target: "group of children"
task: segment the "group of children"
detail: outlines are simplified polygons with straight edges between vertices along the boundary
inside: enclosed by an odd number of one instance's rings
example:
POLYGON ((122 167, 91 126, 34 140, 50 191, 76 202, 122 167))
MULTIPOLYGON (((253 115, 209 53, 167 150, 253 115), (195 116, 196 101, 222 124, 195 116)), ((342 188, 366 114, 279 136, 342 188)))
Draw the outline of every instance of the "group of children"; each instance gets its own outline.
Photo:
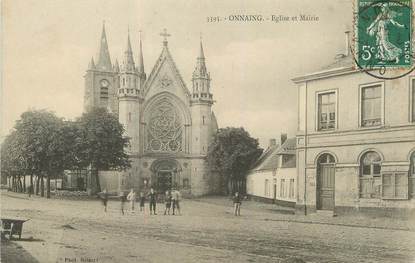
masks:
MULTIPOLYGON (((172 214, 173 215, 177 214, 181 215, 180 210, 180 202, 181 196, 179 190, 173 190, 165 192, 164 200, 165 206, 164 215, 170 215, 171 208, 173 209, 172 214)), ((133 188, 126 197, 122 191, 120 195, 121 207, 121 211, 124 216, 125 203, 128 199, 131 205, 131 210, 134 211, 135 204, 136 200, 136 194, 133 188)), ((152 187, 147 195, 149 201, 150 215, 157 215, 156 210, 156 205, 158 198, 157 194, 152 187)), ((237 192, 233 195, 234 213, 235 216, 240 216, 240 209, 242 201, 241 195, 237 192)), ((98 194, 103 203, 105 212, 107 211, 108 193, 105 188, 101 193, 98 194)), ((144 192, 140 192, 139 200, 140 204, 140 212, 144 212, 145 208, 146 196, 144 192)))
MULTIPOLYGON (((180 216, 180 202, 181 196, 179 191, 174 189, 170 191, 166 191, 164 199, 165 204, 165 208, 164 215, 170 215, 170 209, 173 208, 172 215, 179 214, 180 216)), ((145 203, 148 197, 149 205, 150 215, 157 215, 156 210, 156 204, 158 200, 158 195, 152 187, 149 193, 145 196, 144 192, 140 192, 139 200, 140 204, 140 212, 144 212, 145 208, 145 203)), ((121 191, 119 198, 121 203, 121 212, 124 216, 125 212, 125 204, 128 199, 131 205, 131 211, 134 211, 136 202, 137 196, 133 188, 127 196, 121 191)), ((104 212, 107 212, 107 207, 109 195, 106 188, 102 191, 98 195, 104 206, 104 212)))

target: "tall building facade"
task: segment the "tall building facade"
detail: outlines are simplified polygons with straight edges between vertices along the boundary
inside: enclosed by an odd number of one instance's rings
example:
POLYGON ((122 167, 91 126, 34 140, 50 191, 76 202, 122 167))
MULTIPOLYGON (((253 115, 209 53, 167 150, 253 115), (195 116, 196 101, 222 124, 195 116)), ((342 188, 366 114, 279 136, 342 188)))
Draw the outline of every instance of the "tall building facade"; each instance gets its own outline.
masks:
POLYGON ((200 43, 199 52, 191 81, 192 90, 188 89, 170 53, 167 39, 169 35, 165 32, 161 34, 164 38, 161 53, 149 75, 145 73, 142 44, 140 39, 137 60, 135 61, 129 34, 122 62, 112 64, 104 26, 102 31, 99 56, 96 64, 92 58, 85 76, 85 90, 84 107, 86 111, 92 107, 104 107, 118 116, 120 123, 125 127, 125 136, 130 137, 130 145, 127 150, 131 159, 131 168, 124 172, 110 171, 100 171, 101 188, 106 188, 110 191, 123 191, 133 188, 137 190, 147 189, 152 187, 159 191, 164 191, 171 188, 180 188, 184 194, 195 195, 202 195, 213 191, 216 187, 216 177, 209 171, 206 161, 207 150, 214 134, 218 128, 216 119, 212 110, 213 98, 211 91, 211 80, 206 64, 202 43, 200 43))
POLYGON ((337 214, 357 211, 362 212, 391 215, 401 213, 413 212, 415 208, 415 110, 414 102, 415 92, 415 77, 414 73, 395 79, 379 79, 355 69, 352 55, 348 54, 339 57, 330 65, 317 72, 293 79, 298 89, 298 120, 297 153, 298 191, 297 203, 298 211, 312 213, 321 210, 332 211, 337 214))

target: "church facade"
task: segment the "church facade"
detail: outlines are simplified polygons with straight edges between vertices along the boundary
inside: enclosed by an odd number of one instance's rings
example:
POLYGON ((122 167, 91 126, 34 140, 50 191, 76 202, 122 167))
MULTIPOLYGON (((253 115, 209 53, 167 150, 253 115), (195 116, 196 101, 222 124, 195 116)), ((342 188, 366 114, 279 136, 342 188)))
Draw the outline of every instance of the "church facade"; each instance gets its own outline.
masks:
POLYGON ((161 34, 164 38, 161 53, 149 75, 145 72, 141 39, 140 39, 137 59, 135 62, 129 35, 121 66, 117 61, 112 64, 104 25, 102 32, 99 53, 97 63, 92 58, 85 76, 85 86, 84 111, 94 107, 104 107, 118 116, 120 123, 125 127, 125 134, 130 140, 130 145, 127 151, 131 159, 131 168, 123 172, 113 171, 99 171, 101 188, 110 191, 126 191, 132 188, 138 191, 152 187, 160 192, 173 188, 179 189, 186 195, 198 196, 212 192, 216 187, 216 179, 209 171, 206 160, 208 147, 218 127, 212 108, 214 102, 211 90, 211 78, 206 66, 202 42, 191 81, 192 90, 188 89, 173 59, 169 49, 167 39, 169 35, 165 32, 161 34))

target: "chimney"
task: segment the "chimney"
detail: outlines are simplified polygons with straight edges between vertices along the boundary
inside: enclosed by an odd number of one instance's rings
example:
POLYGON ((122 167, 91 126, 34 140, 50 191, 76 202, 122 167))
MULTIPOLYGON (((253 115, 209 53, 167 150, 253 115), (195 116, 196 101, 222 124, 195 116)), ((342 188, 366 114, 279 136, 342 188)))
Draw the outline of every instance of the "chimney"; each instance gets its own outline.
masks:
POLYGON ((287 139, 287 134, 286 133, 282 133, 280 138, 281 142, 281 146, 287 139))
POLYGON ((350 55, 350 35, 349 37, 350 31, 347 29, 349 28, 346 28, 345 35, 345 53, 344 53, 346 57, 350 55))
POLYGON ((276 139, 270 139, 269 143, 269 147, 273 147, 276 146, 276 139))

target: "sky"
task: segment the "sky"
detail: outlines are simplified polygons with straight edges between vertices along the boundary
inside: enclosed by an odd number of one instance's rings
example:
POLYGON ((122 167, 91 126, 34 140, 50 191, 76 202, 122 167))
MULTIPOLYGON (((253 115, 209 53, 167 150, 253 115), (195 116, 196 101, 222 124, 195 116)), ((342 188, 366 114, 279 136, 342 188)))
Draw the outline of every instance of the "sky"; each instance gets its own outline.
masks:
POLYGON ((332 61, 337 54, 344 52, 345 46, 344 30, 352 26, 352 0, 199 0, 173 0, 2 0, 1 5, 2 18, 1 25, 1 121, 0 138, 8 134, 23 111, 31 109, 47 109, 53 111, 59 116, 70 119, 80 116, 83 110, 84 81, 83 77, 92 56, 97 60, 102 23, 105 19, 107 37, 112 61, 121 60, 126 45, 128 27, 130 32, 134 55, 138 54, 139 30, 142 34, 145 69, 148 76, 161 51, 162 45, 161 31, 166 27, 169 34, 169 49, 189 90, 191 77, 199 50, 199 42, 202 37, 207 66, 212 78, 212 92, 216 102, 213 107, 220 127, 243 127, 266 148, 270 138, 279 138, 281 133, 288 133, 289 138, 295 136, 297 121, 297 88, 290 79, 318 70, 332 61), (265 19, 273 16, 298 16, 302 14, 317 17, 319 21, 272 21, 252 22, 229 21, 233 15, 262 15, 265 19), (229 18, 220 22, 208 22, 208 17, 229 18))

